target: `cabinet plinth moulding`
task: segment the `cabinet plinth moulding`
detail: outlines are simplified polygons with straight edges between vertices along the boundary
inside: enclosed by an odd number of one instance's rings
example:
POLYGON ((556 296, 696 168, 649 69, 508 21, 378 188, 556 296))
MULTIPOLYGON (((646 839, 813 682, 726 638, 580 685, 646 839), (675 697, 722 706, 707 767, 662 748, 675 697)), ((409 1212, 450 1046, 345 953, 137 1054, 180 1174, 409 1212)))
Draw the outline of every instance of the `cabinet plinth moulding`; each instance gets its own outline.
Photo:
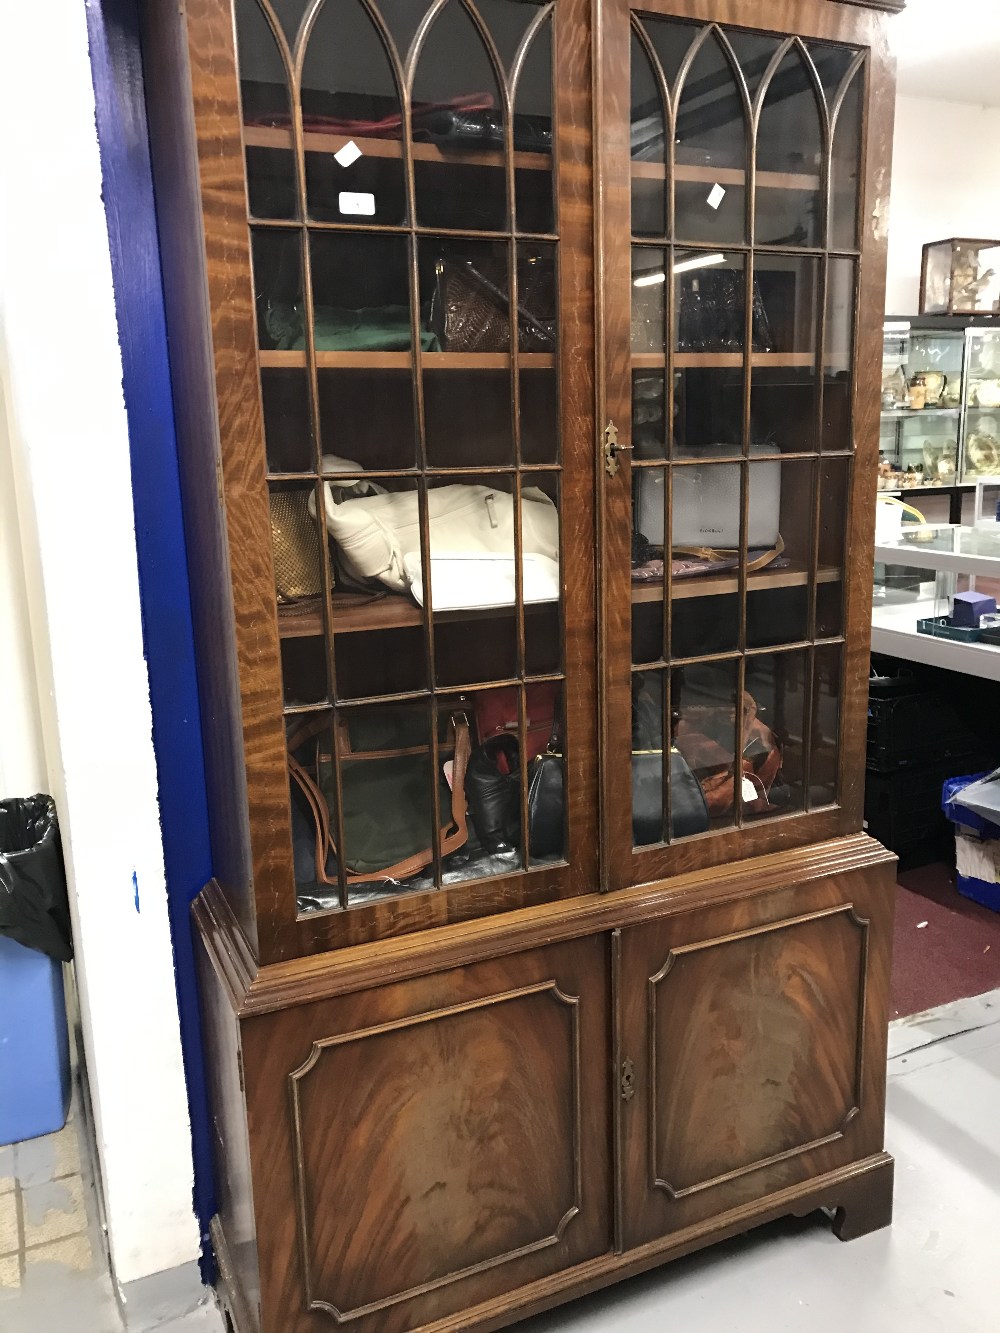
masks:
POLYGON ((404 7, 388 0, 150 0, 143 41, 213 821, 214 876, 194 906, 217 1146, 218 1215, 211 1226, 225 1305, 237 1333, 493 1329, 783 1215, 828 1209, 843 1240, 890 1223, 893 1166, 882 1142, 894 859, 861 831, 881 336, 893 81, 886 31, 894 0, 432 0, 404 7))

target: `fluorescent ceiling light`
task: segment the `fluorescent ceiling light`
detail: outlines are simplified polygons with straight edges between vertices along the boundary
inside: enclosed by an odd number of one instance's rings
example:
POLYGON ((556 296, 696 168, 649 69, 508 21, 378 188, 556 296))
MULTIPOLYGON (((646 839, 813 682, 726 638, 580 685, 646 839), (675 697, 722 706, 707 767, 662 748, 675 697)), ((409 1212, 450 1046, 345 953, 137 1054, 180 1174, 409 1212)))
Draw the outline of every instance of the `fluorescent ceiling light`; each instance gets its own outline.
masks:
MULTIPOLYGON (((720 252, 704 255, 699 255, 676 263, 671 271, 676 274, 721 264, 726 262, 726 256, 720 252)), ((642 274, 633 280, 633 286, 638 287, 643 287, 661 284, 665 282, 666 276, 663 269, 642 274)))

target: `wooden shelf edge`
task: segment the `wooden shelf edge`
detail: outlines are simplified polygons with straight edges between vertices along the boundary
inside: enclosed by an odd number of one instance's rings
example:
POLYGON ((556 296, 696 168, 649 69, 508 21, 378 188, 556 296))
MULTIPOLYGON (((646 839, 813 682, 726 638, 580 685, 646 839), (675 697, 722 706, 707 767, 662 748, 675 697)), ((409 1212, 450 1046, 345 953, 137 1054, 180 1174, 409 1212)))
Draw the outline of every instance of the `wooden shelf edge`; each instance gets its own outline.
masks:
MULTIPOLYGON (((334 635, 386 629, 417 627, 423 625, 423 610, 403 594, 391 594, 367 604, 339 605, 334 593, 334 635)), ((678 580, 672 586, 673 600, 679 600, 721 595, 738 591, 738 575, 734 573, 678 580)), ((810 573, 801 564, 776 570, 764 570, 748 575, 748 586, 751 592, 808 585, 810 573)), ((323 618, 320 612, 283 615, 278 609, 279 638, 286 639, 320 637, 323 633, 323 618)), ((513 608, 508 606, 467 611, 438 612, 434 620, 449 621, 473 620, 512 612, 513 608)), ((661 602, 663 595, 662 582, 632 585, 632 604, 661 602)), ((820 567, 816 576, 819 583, 836 582, 841 578, 841 569, 832 567, 820 567)), ((525 607, 527 614, 551 604, 525 607)))
MULTIPOLYGON (((709 167, 682 164, 674 164, 673 175, 676 181, 711 185, 718 184, 724 187, 744 187, 746 180, 746 171, 739 168, 709 167)), ((758 171, 756 175, 757 188, 815 191, 819 190, 821 183, 819 176, 811 174, 758 171)), ((631 161, 631 173, 633 180, 665 181, 668 171, 663 163, 638 161, 631 161)))
MULTIPOLYGON (((366 137, 306 130, 303 136, 304 151, 333 155, 350 142, 356 144, 364 157, 402 160, 403 147, 399 139, 366 137)), ((457 149, 448 151, 433 143, 414 142, 412 146, 414 161, 443 165, 482 166, 500 169, 505 165, 504 152, 500 150, 477 150, 457 149)), ((243 126, 244 146, 291 150, 293 146, 292 130, 277 127, 243 126)), ((552 153, 541 152, 537 153, 514 150, 513 161, 515 169, 536 170, 552 170, 552 153)))
MULTIPOLYGON (((422 370, 449 372, 460 371, 509 370, 513 362, 522 370, 555 369, 556 353, 532 352, 518 353, 513 357, 508 353, 420 352, 419 360, 422 370)), ((319 351, 314 355, 318 369, 411 371, 413 366, 411 351, 319 351)), ((264 349, 257 352, 261 369, 306 369, 307 361, 305 350, 287 350, 264 349)))

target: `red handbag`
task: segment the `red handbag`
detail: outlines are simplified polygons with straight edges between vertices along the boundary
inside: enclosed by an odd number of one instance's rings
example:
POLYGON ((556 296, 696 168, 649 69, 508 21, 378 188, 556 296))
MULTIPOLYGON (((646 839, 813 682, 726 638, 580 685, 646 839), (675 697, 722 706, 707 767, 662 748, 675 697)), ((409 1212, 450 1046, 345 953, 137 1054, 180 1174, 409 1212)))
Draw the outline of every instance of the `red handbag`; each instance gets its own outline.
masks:
MULTIPOLYGON (((559 683, 546 681, 526 685, 525 690, 526 720, 526 763, 530 762, 546 751, 553 732, 559 695, 559 683)), ((517 738, 519 734, 518 697, 516 686, 493 689, 475 693, 474 713, 480 745, 494 736, 511 735, 517 738)), ((505 760, 501 754, 497 761, 505 760)))

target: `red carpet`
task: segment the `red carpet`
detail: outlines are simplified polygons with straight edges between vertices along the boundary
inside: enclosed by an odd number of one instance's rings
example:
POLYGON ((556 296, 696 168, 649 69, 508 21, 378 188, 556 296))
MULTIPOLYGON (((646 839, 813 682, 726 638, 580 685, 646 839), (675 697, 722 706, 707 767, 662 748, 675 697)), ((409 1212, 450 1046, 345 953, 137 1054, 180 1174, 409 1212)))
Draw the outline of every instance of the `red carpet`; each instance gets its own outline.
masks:
POLYGON ((892 1018, 913 1014, 934 1006, 975 995, 1000 987, 1000 915, 962 897, 954 886, 954 867, 942 863, 936 863, 900 873, 897 891, 890 1012, 892 1018))

